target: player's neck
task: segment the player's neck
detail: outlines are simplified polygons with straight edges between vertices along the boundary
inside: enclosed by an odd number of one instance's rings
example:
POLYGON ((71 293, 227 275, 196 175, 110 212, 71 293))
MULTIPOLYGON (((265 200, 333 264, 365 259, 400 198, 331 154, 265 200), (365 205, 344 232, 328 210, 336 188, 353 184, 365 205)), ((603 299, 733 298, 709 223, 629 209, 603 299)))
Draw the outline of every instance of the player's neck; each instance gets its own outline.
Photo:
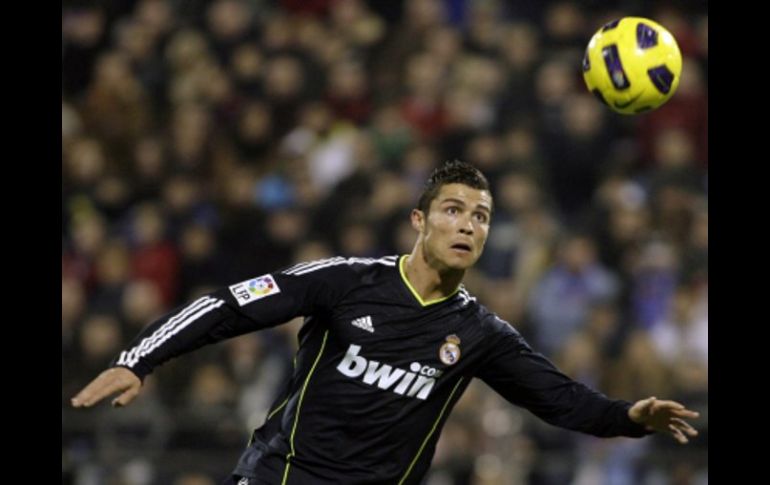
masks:
POLYGON ((419 247, 416 247, 414 251, 407 257, 404 263, 404 273, 413 289, 419 294, 423 301, 430 301, 446 297, 454 293, 462 281, 465 272, 462 270, 444 269, 434 268, 429 262, 419 247))

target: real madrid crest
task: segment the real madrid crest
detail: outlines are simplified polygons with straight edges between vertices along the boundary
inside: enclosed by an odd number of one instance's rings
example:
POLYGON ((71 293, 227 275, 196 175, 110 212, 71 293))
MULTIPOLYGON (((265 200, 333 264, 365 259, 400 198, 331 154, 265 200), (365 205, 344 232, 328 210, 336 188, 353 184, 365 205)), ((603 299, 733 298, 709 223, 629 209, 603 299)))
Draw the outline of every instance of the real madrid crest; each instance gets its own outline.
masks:
POLYGON ((459 361, 461 354, 461 350, 459 346, 461 342, 460 338, 457 335, 453 334, 446 337, 446 342, 441 347, 439 353, 439 357, 442 362, 447 365, 453 365, 459 361))

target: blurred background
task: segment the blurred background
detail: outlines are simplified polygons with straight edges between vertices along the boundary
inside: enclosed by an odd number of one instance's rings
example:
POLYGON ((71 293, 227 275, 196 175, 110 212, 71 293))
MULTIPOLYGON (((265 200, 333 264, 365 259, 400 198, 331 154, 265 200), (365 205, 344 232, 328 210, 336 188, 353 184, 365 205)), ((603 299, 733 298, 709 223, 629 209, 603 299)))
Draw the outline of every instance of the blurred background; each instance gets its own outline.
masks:
POLYGON ((213 485, 229 474, 255 426, 261 425, 277 387, 290 370, 299 322, 221 343, 166 364, 147 379, 142 395, 127 409, 70 410, 69 398, 107 365, 144 325, 172 308, 207 291, 298 262, 335 255, 372 256, 410 252, 415 236, 407 218, 430 171, 448 157, 469 160, 486 173, 493 187, 496 209, 485 254, 466 280, 466 287, 573 377, 618 398, 632 400, 653 395, 679 400, 701 413, 698 438, 683 447, 666 437, 602 440, 553 428, 501 399, 484 384, 476 381, 458 404, 441 437, 427 485, 562 484, 706 484, 708 440, 708 18, 706 2, 425 0, 105 0, 62 3, 62 483, 81 485, 213 485), (628 15, 651 17, 675 34, 685 59, 679 92, 660 110, 631 118, 611 113, 584 89, 580 64, 587 40, 605 22, 628 15))

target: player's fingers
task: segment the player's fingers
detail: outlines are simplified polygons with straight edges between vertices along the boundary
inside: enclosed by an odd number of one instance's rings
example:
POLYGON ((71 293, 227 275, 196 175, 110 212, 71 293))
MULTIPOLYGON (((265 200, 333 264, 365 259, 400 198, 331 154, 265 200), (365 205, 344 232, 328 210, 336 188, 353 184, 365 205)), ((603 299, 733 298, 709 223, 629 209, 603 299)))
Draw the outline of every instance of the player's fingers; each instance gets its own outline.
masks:
POLYGON ((89 407, 99 402, 106 397, 117 392, 125 390, 132 385, 132 381, 125 378, 125 374, 115 369, 109 369, 101 374, 76 395, 72 398, 71 402, 74 407, 89 407))
POLYGON ((686 409, 675 409, 672 411, 672 415, 677 417, 678 418, 685 418, 694 419, 699 417, 699 413, 697 412, 686 409))
POLYGON ((651 415, 652 404, 656 401, 655 396, 640 400, 635 402, 629 410, 629 417, 634 421, 638 423, 643 423, 647 424, 648 420, 651 415))
POLYGON ((667 410, 677 411, 685 409, 683 405, 677 402, 668 400, 659 400, 654 403, 654 410, 657 411, 666 409, 667 410))
POLYGON ((653 411, 656 401, 656 396, 655 398, 654 396, 647 399, 645 404, 643 406, 643 411, 647 414, 649 415, 653 413, 653 411))
POLYGON ((113 407, 120 407, 124 406, 128 404, 138 395, 139 391, 139 387, 132 386, 112 401, 113 407))
POLYGON ((100 375, 77 394, 71 401, 74 407, 89 407, 98 402, 111 393, 117 391, 117 384, 111 376, 100 375))
POLYGON ((695 429, 688 423, 681 419, 677 418, 671 418, 676 427, 688 435, 693 437, 698 435, 698 431, 695 429))
POLYGON ((634 404, 634 409, 640 413, 638 414, 644 415, 648 414, 650 408, 652 404, 656 398, 654 397, 649 397, 634 404))
POLYGON ((675 425, 671 424, 670 423, 669 428, 669 429, 672 435, 680 444, 684 444, 688 443, 688 440, 684 435, 675 425))
POLYGON ((74 407, 90 407, 104 399, 106 397, 120 389, 112 383, 105 386, 100 386, 99 388, 85 389, 71 400, 74 407))

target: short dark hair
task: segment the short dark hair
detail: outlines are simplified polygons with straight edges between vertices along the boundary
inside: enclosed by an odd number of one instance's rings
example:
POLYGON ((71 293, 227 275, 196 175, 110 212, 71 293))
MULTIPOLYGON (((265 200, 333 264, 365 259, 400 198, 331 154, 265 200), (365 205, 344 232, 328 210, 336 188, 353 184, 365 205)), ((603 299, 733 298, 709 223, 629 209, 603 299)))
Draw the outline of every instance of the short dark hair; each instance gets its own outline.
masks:
POLYGON ((419 199, 417 208, 426 214, 429 212, 430 205, 432 201, 437 195, 443 185, 454 183, 462 184, 480 190, 484 190, 491 193, 488 180, 479 170, 469 163, 455 159, 446 162, 432 172, 425 185, 422 193, 419 199))

